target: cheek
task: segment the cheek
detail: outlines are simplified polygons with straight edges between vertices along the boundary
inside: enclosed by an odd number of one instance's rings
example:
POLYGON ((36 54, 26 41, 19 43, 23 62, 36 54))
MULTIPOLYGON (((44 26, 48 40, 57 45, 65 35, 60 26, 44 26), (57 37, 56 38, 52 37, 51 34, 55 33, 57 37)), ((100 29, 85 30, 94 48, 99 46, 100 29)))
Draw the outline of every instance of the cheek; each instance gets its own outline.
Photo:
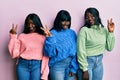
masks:
POLYGON ((36 30, 36 28, 37 27, 33 26, 33 30, 36 30))
POLYGON ((35 29, 35 25, 33 24, 32 25, 35 29))
POLYGON ((31 25, 30 27, 29 25, 29 29, 32 31, 35 31, 36 29, 35 25, 31 25))
POLYGON ((67 26, 70 25, 70 22, 67 22, 66 24, 67 26))

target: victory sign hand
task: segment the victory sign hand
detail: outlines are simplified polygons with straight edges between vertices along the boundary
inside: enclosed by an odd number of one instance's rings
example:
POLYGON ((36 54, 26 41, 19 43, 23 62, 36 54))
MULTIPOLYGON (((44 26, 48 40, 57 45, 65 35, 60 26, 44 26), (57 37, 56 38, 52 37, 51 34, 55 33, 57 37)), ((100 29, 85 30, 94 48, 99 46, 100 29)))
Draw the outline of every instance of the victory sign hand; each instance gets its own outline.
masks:
POLYGON ((46 24, 45 27, 46 28, 39 28, 43 30, 46 37, 51 36, 52 35, 48 27, 47 26, 46 24))
POLYGON ((11 34, 17 34, 17 24, 15 27, 14 24, 12 24, 12 29, 10 31, 11 34))
POLYGON ((109 33, 110 32, 114 32, 114 30, 115 26, 113 21, 112 20, 112 19, 108 20, 107 21, 108 25, 107 25, 109 33))

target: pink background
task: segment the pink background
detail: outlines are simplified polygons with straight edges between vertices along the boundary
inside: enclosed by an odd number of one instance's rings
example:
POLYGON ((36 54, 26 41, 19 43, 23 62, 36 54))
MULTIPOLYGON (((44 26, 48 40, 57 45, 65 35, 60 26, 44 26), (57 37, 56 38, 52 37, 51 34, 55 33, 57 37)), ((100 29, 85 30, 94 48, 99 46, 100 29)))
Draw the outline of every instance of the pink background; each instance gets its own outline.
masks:
POLYGON ((17 24, 18 24, 18 33, 20 33, 22 31, 25 17, 30 13, 35 13, 39 15, 44 26, 46 24, 51 28, 54 19, 58 11, 62 9, 68 10, 70 12, 72 19, 72 25, 71 23, 72 29, 74 29, 78 34, 79 29, 83 24, 83 17, 85 9, 89 7, 95 7, 99 10, 102 21, 105 26, 107 25, 107 19, 113 18, 113 22, 114 21, 116 26, 115 30, 114 34, 115 32, 116 41, 114 49, 110 52, 105 52, 103 61, 104 65, 104 79, 102 80, 119 80, 120 74, 120 56, 119 52, 120 44, 120 38, 119 34, 120 27, 119 29, 120 23, 120 11, 119 9, 120 1, 118 0, 79 0, 0 0, 0 80, 16 80, 15 69, 15 59, 11 59, 11 58, 8 51, 7 44, 8 46, 9 35, 9 31, 11 28, 12 23, 17 24))

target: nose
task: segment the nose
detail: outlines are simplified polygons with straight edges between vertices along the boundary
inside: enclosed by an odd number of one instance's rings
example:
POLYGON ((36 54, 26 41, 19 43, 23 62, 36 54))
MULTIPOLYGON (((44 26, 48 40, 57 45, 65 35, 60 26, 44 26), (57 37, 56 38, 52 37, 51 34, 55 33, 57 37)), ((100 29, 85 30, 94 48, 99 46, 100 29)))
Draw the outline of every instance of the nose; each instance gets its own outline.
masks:
POLYGON ((67 21, 66 20, 65 25, 69 25, 69 21, 67 21))
POLYGON ((92 17, 88 17, 88 20, 92 20, 93 18, 92 17))
POLYGON ((27 25, 31 28, 33 25, 31 24, 27 25))

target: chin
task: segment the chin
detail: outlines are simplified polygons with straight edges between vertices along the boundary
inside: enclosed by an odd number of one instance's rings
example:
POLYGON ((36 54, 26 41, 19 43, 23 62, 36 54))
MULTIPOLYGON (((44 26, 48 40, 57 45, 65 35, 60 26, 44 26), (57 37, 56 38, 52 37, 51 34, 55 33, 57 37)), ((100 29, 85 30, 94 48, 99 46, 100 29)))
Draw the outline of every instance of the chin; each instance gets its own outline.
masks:
POLYGON ((64 27, 63 28, 63 29, 67 29, 69 27, 66 26, 64 27))
POLYGON ((68 28, 63 28, 65 30, 68 28))

